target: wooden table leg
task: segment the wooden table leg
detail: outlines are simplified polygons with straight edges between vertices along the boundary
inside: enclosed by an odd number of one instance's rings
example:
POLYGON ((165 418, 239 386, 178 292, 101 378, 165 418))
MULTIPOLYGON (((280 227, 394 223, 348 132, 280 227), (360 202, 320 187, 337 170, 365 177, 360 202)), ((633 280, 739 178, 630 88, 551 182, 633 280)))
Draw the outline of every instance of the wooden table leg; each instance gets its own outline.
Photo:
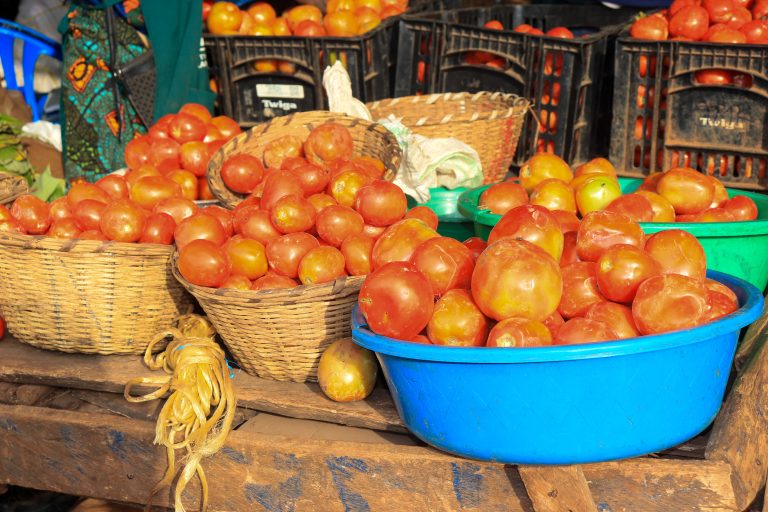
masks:
POLYGON ((566 466, 546 466, 520 465, 519 471, 536 512, 596 512, 597 510, 582 469, 580 465, 566 466))

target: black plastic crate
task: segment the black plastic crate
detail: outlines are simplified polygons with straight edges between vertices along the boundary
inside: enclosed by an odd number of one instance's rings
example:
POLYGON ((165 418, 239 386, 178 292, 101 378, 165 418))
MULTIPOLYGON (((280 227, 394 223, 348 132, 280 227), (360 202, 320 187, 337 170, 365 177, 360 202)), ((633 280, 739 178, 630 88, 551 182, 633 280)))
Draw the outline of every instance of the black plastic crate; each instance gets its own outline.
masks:
POLYGON ((513 164, 520 165, 539 149, 554 152, 573 164, 579 164, 598 154, 606 154, 608 148, 612 84, 611 80, 612 46, 619 29, 637 12, 632 9, 611 9, 599 6, 543 5, 501 5, 404 16, 400 23, 397 70, 394 88, 394 96, 446 92, 500 91, 517 94, 532 99, 532 108, 540 120, 527 116, 513 164), (569 40, 516 33, 512 29, 523 22, 545 31, 558 26, 568 27, 577 37, 569 40), (504 60, 506 68, 502 69, 466 62, 468 52, 484 51, 504 60), (490 20, 499 20, 507 30, 499 31, 481 27, 490 20))
POLYGON ((630 38, 626 32, 617 42, 611 149, 611 161, 625 174, 639 177, 678 166, 689 166, 711 175, 715 175, 732 187, 767 190, 766 163, 768 159, 768 45, 725 45, 710 43, 670 41, 641 41, 630 38), (721 69, 749 76, 747 87, 732 85, 710 85, 698 83, 695 78, 696 73, 707 69, 721 69))

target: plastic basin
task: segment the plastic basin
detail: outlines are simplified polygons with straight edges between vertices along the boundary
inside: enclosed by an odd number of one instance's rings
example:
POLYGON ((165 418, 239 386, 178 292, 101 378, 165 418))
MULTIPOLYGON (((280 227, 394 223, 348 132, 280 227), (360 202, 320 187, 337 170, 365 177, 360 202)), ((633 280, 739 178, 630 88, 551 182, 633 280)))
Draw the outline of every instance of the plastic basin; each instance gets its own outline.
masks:
POLYGON ((472 348, 448 347, 404 342, 376 335, 364 326, 364 319, 356 305, 352 318, 354 341, 376 353, 401 418, 412 433, 430 445, 453 454, 486 461, 533 464, 566 464, 605 461, 642 455, 673 447, 697 435, 711 423, 721 406, 740 330, 758 318, 764 306, 760 290, 743 280, 713 271, 709 276, 731 287, 740 299, 741 308, 727 317, 694 329, 618 341, 581 345, 529 348, 472 348))
MULTIPOLYGON (((708 268, 742 278, 753 284, 760 290, 764 290, 768 281, 768 196, 758 193, 734 189, 728 189, 729 196, 744 195, 753 199, 758 206, 758 219, 754 221, 717 223, 640 223, 645 232, 650 234, 669 229, 683 229, 697 237, 705 250, 708 268)), ((477 206, 482 191, 492 185, 487 185, 468 190, 460 196, 458 203, 459 212, 474 223, 475 235, 487 239, 489 233, 501 217, 477 206)), ((632 192, 641 184, 643 180, 632 178, 618 178, 624 192, 632 192)))
POLYGON ((454 189, 449 189, 442 187, 430 188, 430 199, 425 203, 417 203, 412 197, 407 196, 409 209, 419 206, 426 206, 430 208, 437 214, 439 221, 437 230, 440 235, 453 238, 463 242, 468 238, 475 236, 473 223, 465 218, 458 210, 457 205, 459 197, 469 189, 462 187, 454 189))

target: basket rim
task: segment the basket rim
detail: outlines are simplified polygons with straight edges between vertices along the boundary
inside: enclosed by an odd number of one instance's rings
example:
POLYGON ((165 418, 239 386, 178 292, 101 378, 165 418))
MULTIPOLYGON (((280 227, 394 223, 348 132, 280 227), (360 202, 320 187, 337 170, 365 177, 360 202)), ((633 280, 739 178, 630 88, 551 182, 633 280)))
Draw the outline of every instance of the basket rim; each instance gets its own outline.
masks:
POLYGON ((26 179, 20 176, 0 172, 0 182, 11 182, 9 194, 5 196, 0 196, 0 205, 2 205, 10 203, 22 195, 29 193, 29 187, 26 179))
POLYGON ((143 243, 131 243, 108 241, 58 238, 45 235, 34 235, 3 232, 5 233, 0 233, 0 246, 13 247, 28 250, 50 250, 68 253, 87 253, 111 255, 140 256, 170 256, 174 250, 174 246, 170 245, 143 243))
POLYGON ((451 93, 453 92, 408 96, 378 100, 365 104, 370 109, 387 108, 401 104, 417 106, 429 105, 437 103, 448 103, 468 100, 472 102, 483 101, 495 101, 501 106, 507 104, 512 105, 485 112, 475 112, 463 114, 449 114, 434 119, 427 115, 421 116, 414 126, 445 124, 459 122, 470 122, 482 120, 501 119, 513 117, 522 117, 531 106, 531 102, 526 98, 510 93, 480 91, 475 93, 465 92, 451 93))

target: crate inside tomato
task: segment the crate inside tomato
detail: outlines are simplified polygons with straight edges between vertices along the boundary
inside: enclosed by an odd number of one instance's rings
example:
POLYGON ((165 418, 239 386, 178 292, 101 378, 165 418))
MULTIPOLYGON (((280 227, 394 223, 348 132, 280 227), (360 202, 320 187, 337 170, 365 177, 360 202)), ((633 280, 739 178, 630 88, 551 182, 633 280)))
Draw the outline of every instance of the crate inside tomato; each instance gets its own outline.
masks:
POLYGON ((766 166, 768 159, 768 68, 768 24, 759 18, 758 3, 751 11, 745 7, 733 8, 727 23, 717 13, 712 14, 700 5, 686 6, 678 0, 667 11, 653 14, 626 28, 619 37, 616 49, 613 117, 611 135, 611 159, 619 169, 632 176, 644 176, 670 167, 689 166, 718 177, 733 188, 767 189, 766 166), (695 19, 704 20, 698 25, 690 25, 695 19))
POLYGON ((612 38, 635 11, 630 9, 610 9, 598 6, 495 5, 486 7, 407 15, 401 20, 395 88, 395 96, 441 92, 470 91, 499 91, 515 93, 531 99, 537 119, 529 118, 525 124, 514 163, 519 165, 537 151, 546 151, 557 154, 574 163, 586 161, 591 156, 607 149, 607 128, 610 108, 611 70, 605 64, 610 61, 612 38))

